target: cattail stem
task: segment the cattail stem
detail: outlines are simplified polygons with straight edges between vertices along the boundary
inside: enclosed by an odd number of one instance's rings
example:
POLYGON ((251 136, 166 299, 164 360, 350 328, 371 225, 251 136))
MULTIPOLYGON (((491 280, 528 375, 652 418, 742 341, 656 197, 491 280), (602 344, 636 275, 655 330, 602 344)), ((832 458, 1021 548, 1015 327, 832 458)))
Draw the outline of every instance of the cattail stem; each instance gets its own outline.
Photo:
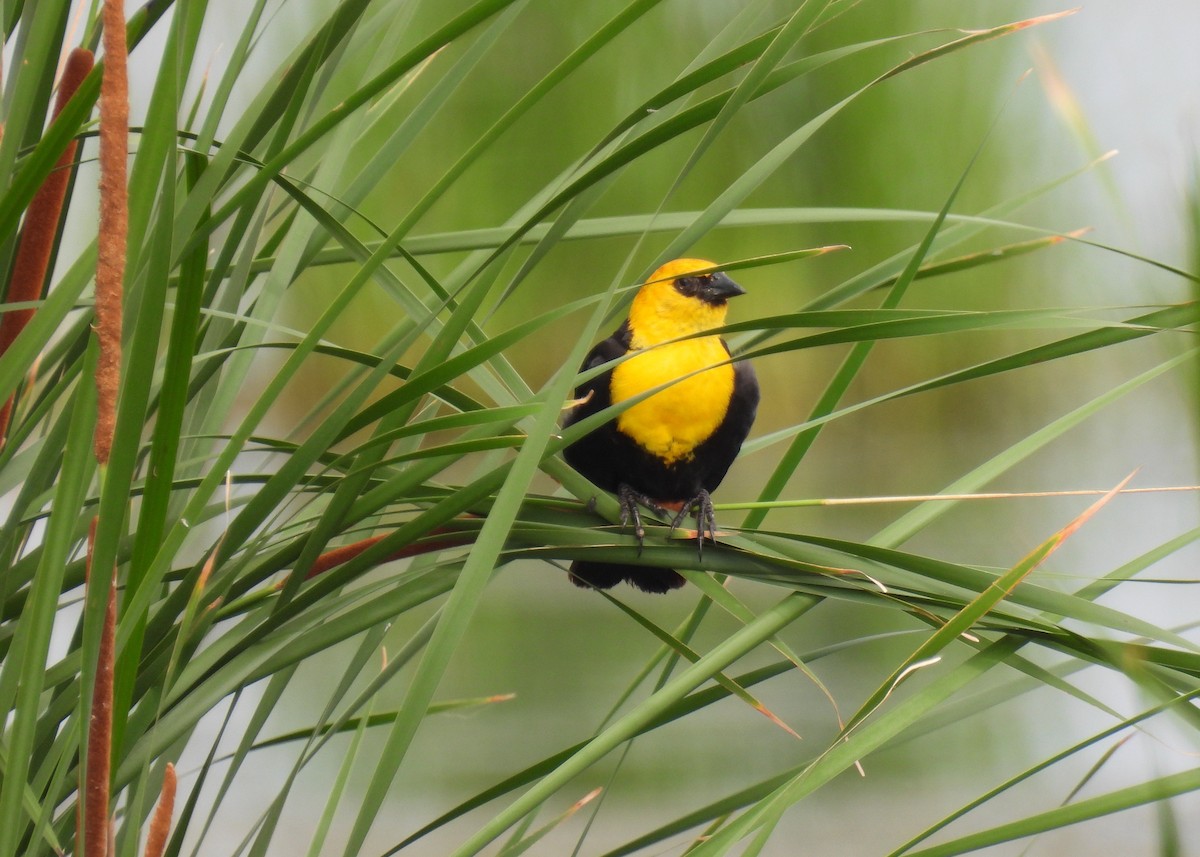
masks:
POLYGON ((123 283, 128 225, 127 159, 128 147, 128 104, 127 51, 123 0, 105 0, 103 10, 104 67, 100 97, 100 210, 95 298, 96 330, 99 342, 99 353, 96 371, 98 406, 94 446, 95 455, 101 466, 108 463, 116 421, 116 407, 120 381, 123 283))
MULTIPOLYGON (((71 172, 78 148, 78 140, 71 141, 31 201, 24 220, 10 281, 5 298, 10 303, 35 301, 41 297, 65 200, 71 172)), ((88 49, 78 48, 69 53, 59 85, 53 117, 57 118, 93 67, 94 56, 88 49)), ((11 310, 0 316, 0 356, 6 352, 33 316, 34 309, 11 310)), ((13 406, 11 395, 0 408, 0 446, 5 440, 13 406)))
MULTIPOLYGON (((88 741, 85 774, 84 857, 107 857, 110 823, 109 814, 111 766, 112 714, 113 699, 117 581, 114 568, 108 595, 97 660, 96 674, 88 726, 88 741)), ((96 519, 93 519, 89 538, 87 565, 89 580, 94 580, 91 574, 92 553, 95 537, 96 519)))
POLYGON ((143 857, 163 857, 167 845, 173 812, 177 783, 176 772, 173 764, 167 763, 160 797, 151 820, 143 857))

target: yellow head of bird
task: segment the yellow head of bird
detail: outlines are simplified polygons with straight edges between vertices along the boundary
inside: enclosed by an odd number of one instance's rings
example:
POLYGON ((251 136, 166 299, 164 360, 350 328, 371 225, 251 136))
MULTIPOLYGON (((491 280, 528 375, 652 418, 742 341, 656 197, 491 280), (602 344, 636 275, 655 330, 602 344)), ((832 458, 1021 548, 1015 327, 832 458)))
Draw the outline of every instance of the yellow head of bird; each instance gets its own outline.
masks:
POLYGON ((716 263, 699 259, 678 259, 661 266, 640 289, 631 306, 629 317, 633 348, 646 348, 666 341, 720 327, 725 321, 728 298, 743 294, 744 290, 723 273, 712 271, 716 263))

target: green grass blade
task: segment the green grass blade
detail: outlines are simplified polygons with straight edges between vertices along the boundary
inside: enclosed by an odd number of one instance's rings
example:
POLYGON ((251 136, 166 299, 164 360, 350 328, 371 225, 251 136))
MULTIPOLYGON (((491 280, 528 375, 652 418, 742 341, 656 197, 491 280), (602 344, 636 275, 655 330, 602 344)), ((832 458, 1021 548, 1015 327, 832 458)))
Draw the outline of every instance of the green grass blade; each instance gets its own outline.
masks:
MULTIPOLYGON (((26 785, 25 773, 31 767, 35 726, 37 722, 49 644, 61 589, 62 577, 68 558, 76 546, 75 532, 87 485, 93 473, 94 462, 91 457, 91 435, 94 422, 95 396, 89 385, 83 385, 76 395, 61 477, 56 487, 55 510, 47 524, 46 543, 30 598, 23 609, 15 640, 15 649, 5 661, 0 678, 0 686, 13 689, 19 676, 14 703, 5 703, 4 710, 14 712, 13 729, 8 741, 8 756, 3 782, 0 786, 0 855, 15 855, 22 826, 19 817, 23 810, 26 785)), ((95 359, 90 349, 88 359, 95 359)))
POLYGON ((1200 771, 1189 770, 1107 793, 1056 809, 1034 814, 1021 820, 953 840, 931 848, 907 852, 912 857, 938 857, 963 853, 1061 828, 1200 789, 1200 771))
POLYGON ((763 613, 752 623, 732 635, 631 712, 616 721, 561 764, 503 811, 489 821, 454 852, 454 857, 464 857, 476 853, 575 775, 633 736, 645 724, 708 678, 793 621, 813 606, 817 601, 802 595, 795 594, 788 596, 763 613))

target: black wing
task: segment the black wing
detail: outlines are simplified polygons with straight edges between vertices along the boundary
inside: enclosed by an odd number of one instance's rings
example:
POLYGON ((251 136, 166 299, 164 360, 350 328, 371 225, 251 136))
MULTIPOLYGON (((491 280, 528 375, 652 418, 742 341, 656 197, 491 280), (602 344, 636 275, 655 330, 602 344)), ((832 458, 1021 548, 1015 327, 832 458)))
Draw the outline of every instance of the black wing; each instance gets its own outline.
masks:
POLYGON ((755 372, 749 362, 744 361, 734 364, 734 385, 732 397, 723 420, 711 437, 702 443, 695 451, 694 460, 703 471, 700 476, 701 486, 708 491, 714 491, 721 482, 735 459, 754 422, 760 398, 759 386, 755 372))
MULTIPOLYGON (((624 477, 618 465, 620 439, 614 425, 610 421, 563 449, 563 456, 570 465, 604 490, 615 491, 624 477)), ((575 391, 575 398, 583 401, 568 412, 564 420, 564 429, 609 407, 612 403, 610 388, 611 374, 609 370, 579 385, 575 391)), ((631 334, 627 320, 613 335, 597 344, 587 355, 580 371, 587 371, 617 358, 629 351, 631 334)))

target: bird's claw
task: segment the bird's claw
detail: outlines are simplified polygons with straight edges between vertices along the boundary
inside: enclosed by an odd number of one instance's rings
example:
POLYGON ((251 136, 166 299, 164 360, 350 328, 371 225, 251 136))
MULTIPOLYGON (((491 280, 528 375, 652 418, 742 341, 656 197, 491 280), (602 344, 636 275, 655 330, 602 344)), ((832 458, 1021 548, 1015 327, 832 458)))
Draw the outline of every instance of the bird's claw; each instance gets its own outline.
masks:
POLYGON ((716 539, 715 522, 715 514, 711 498, 707 490, 702 489, 696 496, 685 502, 671 523, 671 533, 677 528, 689 514, 693 514, 698 524, 696 536, 698 555, 702 560, 703 552, 703 545, 706 534, 715 543, 716 539))
POLYGON ((697 495, 684 503, 677 513, 672 516, 672 510, 667 509, 650 497, 639 492, 625 484, 621 484, 617 491, 621 512, 619 524, 623 527, 632 524, 640 555, 646 533, 638 506, 644 506, 662 518, 672 517, 669 531, 674 532, 688 515, 694 515, 698 524, 696 537, 698 553, 701 560, 703 555, 703 544, 706 536, 715 543, 716 539, 715 516, 712 500, 708 492, 702 489, 697 495))
POLYGON ((636 502, 632 501, 627 503, 622 499, 620 522, 621 527, 625 527, 632 521, 635 536, 639 543, 639 552, 645 536, 645 532, 637 506, 636 502))
POLYGON ((638 542, 638 550, 640 555, 646 533, 642 521, 638 506, 645 506, 657 514, 666 515, 666 510, 651 498, 622 483, 618 489, 618 495, 621 511, 620 523, 622 528, 632 522, 635 536, 638 542))

